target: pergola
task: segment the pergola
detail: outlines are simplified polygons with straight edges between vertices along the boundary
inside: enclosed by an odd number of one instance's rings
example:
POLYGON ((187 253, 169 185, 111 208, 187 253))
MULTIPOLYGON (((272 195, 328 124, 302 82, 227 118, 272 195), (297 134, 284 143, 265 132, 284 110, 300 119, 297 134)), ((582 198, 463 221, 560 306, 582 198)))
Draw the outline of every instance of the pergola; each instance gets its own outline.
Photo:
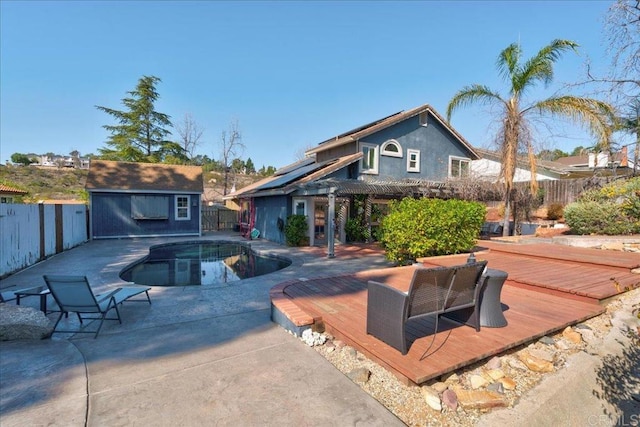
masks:
MULTIPOLYGON (((417 180, 389 181, 367 180, 356 180, 329 178, 296 185, 292 195, 301 196, 326 196, 328 200, 328 218, 334 218, 336 197, 348 197, 356 195, 368 195, 365 204, 365 216, 370 224, 371 212, 371 201, 374 196, 382 196, 389 198, 418 197, 451 198, 455 194, 451 184, 444 182, 417 180)), ((334 248, 334 235, 335 231, 333 227, 326 227, 328 251, 327 256, 331 258, 335 257, 334 248)))

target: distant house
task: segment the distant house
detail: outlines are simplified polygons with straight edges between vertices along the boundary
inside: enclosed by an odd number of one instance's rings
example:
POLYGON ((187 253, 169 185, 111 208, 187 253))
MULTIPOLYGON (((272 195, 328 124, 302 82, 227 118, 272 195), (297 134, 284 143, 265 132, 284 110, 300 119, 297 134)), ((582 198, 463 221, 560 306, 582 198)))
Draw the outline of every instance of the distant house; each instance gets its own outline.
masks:
MULTIPOLYGON (((476 148, 476 152, 482 157, 471 162, 471 173, 474 178, 494 182, 498 180, 502 165, 500 153, 493 151, 484 149, 476 148)), ((539 160, 535 162, 537 166, 535 179, 538 181, 545 180, 555 180, 569 177, 569 173, 565 171, 563 165, 557 162, 539 160)), ((514 182, 526 182, 531 181, 532 174, 528 158, 522 157, 517 160, 514 178, 514 182)))
POLYGON ((0 184, 0 203, 14 203, 15 199, 20 196, 26 195, 27 192, 16 188, 0 184))
POLYGON ((621 151, 610 154, 605 152, 593 153, 588 153, 583 155, 575 156, 563 157, 556 160, 571 177, 578 177, 591 176, 597 173, 603 175, 627 175, 632 174, 635 166, 632 160, 628 158, 628 152, 625 146, 621 151))
POLYGON ((109 238, 166 236, 196 236, 201 234, 200 200, 203 190, 202 167, 188 166, 92 160, 90 166, 85 189, 89 192, 90 222, 90 235, 91 239, 109 238))
POLYGON ((327 241, 330 247, 335 233, 338 240, 345 241, 345 221, 356 213, 355 197, 366 198, 365 212, 370 218, 369 224, 375 225, 376 219, 384 210, 389 199, 416 194, 447 197, 442 191, 445 181, 468 176, 471 161, 479 158, 474 148, 428 104, 413 109, 397 113, 336 136, 307 151, 304 159, 277 170, 274 175, 228 195, 226 199, 236 199, 241 207, 241 227, 247 234, 254 230, 266 239, 284 243, 283 227, 289 214, 307 215, 310 244, 327 241))

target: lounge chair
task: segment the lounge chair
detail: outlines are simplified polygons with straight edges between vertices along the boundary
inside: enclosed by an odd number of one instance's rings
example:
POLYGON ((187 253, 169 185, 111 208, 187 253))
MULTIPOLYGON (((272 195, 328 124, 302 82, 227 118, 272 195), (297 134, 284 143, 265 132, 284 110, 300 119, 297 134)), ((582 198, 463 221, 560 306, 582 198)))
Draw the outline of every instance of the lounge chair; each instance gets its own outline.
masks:
POLYGON ((409 321, 431 316, 436 316, 473 307, 473 319, 469 319, 468 325, 475 327, 476 331, 480 331, 479 311, 480 293, 486 280, 482 275, 488 261, 475 263, 451 267, 438 267, 432 268, 416 267, 408 292, 403 292, 385 284, 374 281, 368 281, 367 332, 400 351, 403 355, 408 353, 406 326, 409 321))
POLYGON ((121 323, 118 305, 132 297, 144 293, 146 294, 147 301, 151 304, 148 292, 151 288, 142 286, 130 286, 120 287, 108 293, 96 295, 92 291, 86 276, 64 276, 44 275, 44 279, 52 295, 60 310, 60 314, 54 326, 54 332, 79 333, 94 333, 90 331, 85 331, 82 327, 77 330, 56 330, 63 315, 73 312, 77 314, 79 320, 82 325, 84 319, 92 319, 100 321, 94 336, 96 338, 102 326, 103 320, 117 320, 121 323), (107 317, 107 313, 114 308, 117 317, 107 317), (96 314, 100 317, 82 317, 83 314, 96 314))

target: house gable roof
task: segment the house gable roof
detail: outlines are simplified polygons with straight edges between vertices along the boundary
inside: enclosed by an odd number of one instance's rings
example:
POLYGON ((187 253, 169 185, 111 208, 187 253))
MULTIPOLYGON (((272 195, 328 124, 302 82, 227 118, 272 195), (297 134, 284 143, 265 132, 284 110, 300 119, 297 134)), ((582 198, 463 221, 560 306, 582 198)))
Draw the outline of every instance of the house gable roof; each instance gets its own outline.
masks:
POLYGON ((89 171, 85 187, 88 191, 121 192, 159 192, 182 193, 203 193, 204 189, 202 173, 202 168, 198 166, 171 165, 152 163, 140 163, 99 160, 91 160, 89 171))
MULTIPOLYGON (((540 173, 547 171, 554 175, 568 175, 561 163, 552 161, 536 160, 537 172, 540 173)), ((476 150, 482 158, 494 161, 501 163, 501 157, 499 153, 494 151, 484 149, 476 148, 476 150)), ((528 158, 521 156, 519 156, 517 160, 517 167, 526 170, 530 170, 530 164, 528 158)))
POLYGON ((477 158, 479 157, 475 150, 467 140, 460 134, 432 107, 428 104, 425 104, 407 111, 402 111, 362 126, 320 143, 317 147, 312 148, 305 153, 307 156, 333 148, 343 145, 355 142, 362 138, 389 127, 419 114, 427 112, 433 117, 461 143, 471 154, 477 158))

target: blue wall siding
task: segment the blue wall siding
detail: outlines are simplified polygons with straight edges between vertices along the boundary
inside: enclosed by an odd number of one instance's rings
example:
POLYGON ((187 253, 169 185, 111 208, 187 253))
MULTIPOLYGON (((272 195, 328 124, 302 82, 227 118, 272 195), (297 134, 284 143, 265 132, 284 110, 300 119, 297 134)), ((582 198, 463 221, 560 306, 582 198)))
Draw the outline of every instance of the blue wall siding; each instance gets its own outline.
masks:
POLYGON ((279 217, 285 222, 291 210, 291 202, 289 196, 274 196, 270 197, 258 197, 254 199, 256 220, 254 227, 260 231, 260 236, 268 240, 282 244, 286 243, 284 233, 279 230, 277 226, 277 221, 279 217))
MULTIPOLYGON (((173 194, 166 195, 169 199, 169 218, 160 220, 143 220, 131 218, 131 193, 91 193, 91 222, 92 238, 132 236, 169 235, 173 234, 200 235, 200 194, 190 194, 191 214, 191 220, 175 221, 175 198, 173 194)), ((156 196, 159 194, 147 194, 141 193, 136 195, 152 195, 156 196)))
POLYGON ((424 127, 420 125, 418 115, 368 136, 361 140, 362 143, 376 144, 380 146, 385 142, 393 138, 402 146, 402 158, 379 155, 379 165, 377 178, 390 178, 400 179, 407 178, 415 178, 439 181, 443 181, 448 178, 449 156, 454 156, 467 158, 471 155, 465 147, 438 122, 430 116, 429 125, 424 127), (420 172, 407 172, 407 149, 415 149, 420 151, 420 172))

